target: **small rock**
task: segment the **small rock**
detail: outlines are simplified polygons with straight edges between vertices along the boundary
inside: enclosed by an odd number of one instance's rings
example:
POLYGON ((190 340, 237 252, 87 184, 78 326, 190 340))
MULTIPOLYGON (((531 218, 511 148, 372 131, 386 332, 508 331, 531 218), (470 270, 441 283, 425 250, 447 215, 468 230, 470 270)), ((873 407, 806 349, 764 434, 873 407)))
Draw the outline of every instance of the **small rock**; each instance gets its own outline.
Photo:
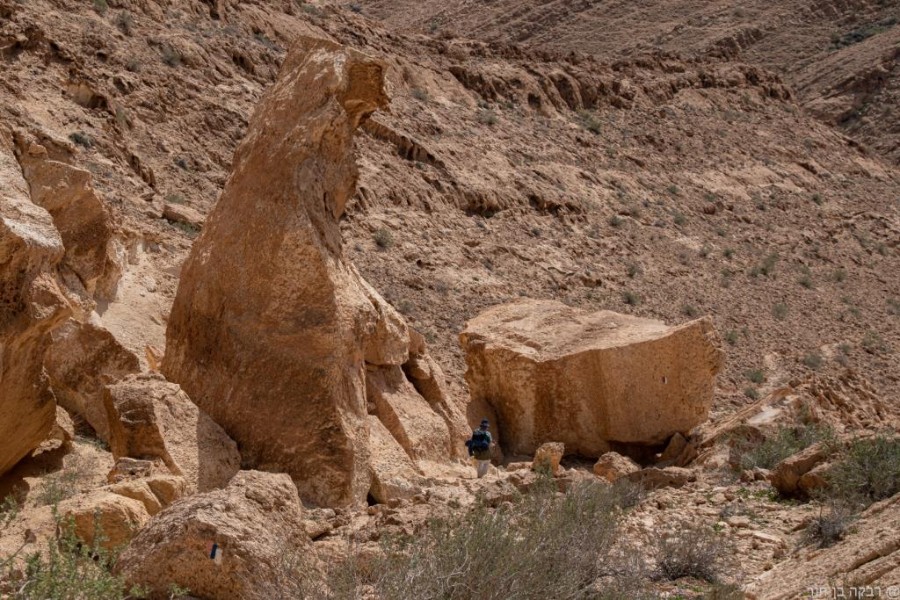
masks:
POLYGON ((641 467, 631 459, 615 452, 607 452, 599 457, 593 468, 593 473, 597 476, 605 479, 610 482, 614 482, 621 477, 627 476, 641 470, 641 467))

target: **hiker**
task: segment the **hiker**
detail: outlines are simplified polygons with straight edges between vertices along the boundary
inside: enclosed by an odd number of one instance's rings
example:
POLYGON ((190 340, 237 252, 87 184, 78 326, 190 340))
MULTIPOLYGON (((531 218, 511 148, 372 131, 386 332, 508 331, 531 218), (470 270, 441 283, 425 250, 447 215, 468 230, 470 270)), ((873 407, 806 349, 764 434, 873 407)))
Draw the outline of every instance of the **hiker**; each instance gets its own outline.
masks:
POLYGON ((492 438, 491 434, 488 430, 490 422, 486 419, 482 419, 479 429, 473 431, 472 438, 466 441, 466 445, 468 448, 469 455, 475 458, 477 466, 477 478, 483 478, 487 473, 491 464, 490 457, 490 451, 492 443, 492 438))

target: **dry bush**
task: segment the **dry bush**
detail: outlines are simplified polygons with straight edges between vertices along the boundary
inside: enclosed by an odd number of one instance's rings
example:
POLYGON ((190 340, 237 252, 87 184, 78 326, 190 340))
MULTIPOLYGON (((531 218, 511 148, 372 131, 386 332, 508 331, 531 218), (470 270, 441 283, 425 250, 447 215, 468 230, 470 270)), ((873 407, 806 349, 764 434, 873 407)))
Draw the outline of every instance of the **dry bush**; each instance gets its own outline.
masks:
POLYGON ((825 493, 832 501, 863 507, 900 493, 900 437, 885 434, 852 442, 828 474, 828 487, 825 493))
POLYGON ((733 440, 732 451, 734 457, 731 462, 739 470, 752 469, 758 467, 770 469, 786 458, 816 443, 823 443, 832 444, 834 440, 834 432, 830 427, 816 424, 808 424, 796 426, 783 426, 776 430, 774 434, 758 440, 744 438, 733 440))
POLYGON ((640 572, 638 555, 617 545, 618 519, 624 505, 634 501, 633 489, 593 483, 576 486, 566 494, 559 494, 551 481, 538 485, 518 502, 495 509, 482 505, 455 519, 434 521, 421 536, 384 541, 382 558, 365 561, 354 555, 342 564, 326 568, 319 578, 311 578, 309 569, 295 569, 298 574, 306 573, 301 592, 305 598, 352 599, 370 594, 382 600, 398 600, 407 598, 452 600, 565 599, 598 598, 640 598, 646 578, 640 572))
POLYGON ((658 548, 658 573, 661 578, 675 580, 685 577, 693 577, 711 582, 718 582, 725 558, 731 554, 724 539, 710 527, 681 524, 675 534, 661 539, 658 548))
POLYGON ((823 506, 818 516, 812 519, 805 531, 804 538, 805 543, 814 544, 821 548, 832 546, 843 538, 853 518, 853 512, 847 505, 837 502, 831 502, 827 508, 823 506))

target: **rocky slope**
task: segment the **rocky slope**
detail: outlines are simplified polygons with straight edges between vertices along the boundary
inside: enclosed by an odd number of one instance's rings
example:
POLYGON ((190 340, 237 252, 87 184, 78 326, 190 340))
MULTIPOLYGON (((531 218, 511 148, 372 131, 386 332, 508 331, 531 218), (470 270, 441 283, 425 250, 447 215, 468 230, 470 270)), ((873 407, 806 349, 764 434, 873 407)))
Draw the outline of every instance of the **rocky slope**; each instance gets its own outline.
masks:
POLYGON ((566 54, 593 55, 612 62, 654 52, 674 53, 686 57, 710 57, 726 61, 736 59, 767 67, 781 74, 794 87, 802 104, 825 122, 837 126, 895 163, 900 159, 896 118, 889 107, 897 103, 897 60, 900 49, 900 13, 894 3, 882 1, 816 2, 801 0, 774 4, 765 1, 695 3, 682 0, 658 0, 637 8, 627 1, 587 2, 505 0, 491 3, 453 2, 386 2, 382 0, 364 0, 354 4, 362 13, 381 19, 397 28, 440 36, 462 36, 494 42, 515 43, 566 54))
MULTIPOLYGON (((689 38, 678 28, 661 53, 643 54, 646 31, 629 23, 661 26, 647 14, 620 7, 623 55, 598 47, 572 55, 565 36, 521 1, 515 7, 524 27, 472 32, 474 40, 415 29, 438 13, 432 4, 418 4, 404 33, 386 3, 346 7, 298 3, 0 0, 0 136, 2 305, 0 343, 22 360, 3 362, 0 430, 29 433, 0 437, 4 471, 38 447, 0 480, 0 496, 17 498, 23 513, 0 536, 2 555, 37 548, 56 531, 49 505, 60 505, 86 538, 96 537, 94 508, 120 543, 148 524, 122 566, 137 581, 194 576, 211 597, 230 595, 247 577, 220 584, 208 569, 186 569, 178 556, 166 556, 158 572, 139 558, 178 536, 179 552, 201 553, 218 540, 239 544, 237 555, 271 566, 280 549, 244 541, 267 528, 266 513, 279 506, 279 543, 314 546, 322 560, 345 553, 348 539, 374 550, 381 535, 422 533, 428 520, 488 498, 495 508, 535 483, 513 463, 476 482, 434 452, 452 437, 452 409, 466 407, 470 424, 490 411, 488 397, 470 402, 459 332, 487 308, 523 297, 558 301, 584 311, 613 310, 677 325, 707 314, 725 342, 725 367, 713 390, 710 428, 638 457, 647 469, 607 456, 650 488, 663 486, 628 516, 627 529, 647 545, 677 517, 723 529, 747 559, 726 574, 759 596, 800 593, 796 588, 771 589, 761 575, 787 557, 778 574, 796 571, 807 550, 788 558, 814 513, 812 505, 790 506, 768 497, 766 474, 748 470, 742 483, 729 474, 729 432, 771 435, 773 413, 798 424, 811 414, 848 437, 897 426, 900 305, 898 171, 887 145, 875 154, 829 124, 861 93, 876 115, 890 109, 890 75, 848 86, 829 80, 843 69, 871 69, 891 26, 822 59, 817 43, 801 44, 811 65, 804 80, 762 51, 788 36, 788 8, 747 5, 776 24, 771 36, 739 35, 741 52, 711 51, 721 31, 689 38), (275 87, 236 160, 258 102, 301 37, 367 55, 381 64, 389 106, 357 125, 355 163, 340 112, 328 93, 295 115, 284 87, 275 87), (299 446, 290 437, 290 400, 319 374, 323 439, 354 438, 353 460, 365 454, 362 430, 381 451, 368 465, 385 477, 347 490, 272 494, 254 468, 282 471, 299 446), (202 511, 225 502, 252 516, 252 524, 217 523, 202 511), (365 338, 382 325, 404 334, 395 356, 365 338), (318 327, 344 333, 312 353, 301 337, 318 327), (266 154, 284 142, 299 162, 329 158, 325 167, 294 170, 281 154, 266 154), (271 360, 283 346, 311 357, 302 368, 271 360), (242 384, 253 402, 235 394, 232 416, 217 401, 242 384), (315 284, 350 284, 309 304, 315 284), (294 305, 319 306, 321 314, 294 320, 294 305), (278 449, 277 458, 254 456, 253 444, 278 449), (238 463, 233 436, 246 471, 225 485, 238 463), (160 369, 185 388, 142 373, 160 369), (270 410, 253 410, 266 394, 275 399, 270 410), (211 357, 237 366, 217 374, 211 357), (214 256, 223 266, 206 273, 202 263, 214 256), (444 435, 415 437, 436 423, 444 435)), ((595 477, 583 458, 569 456, 556 481, 562 490, 595 477)), ((885 562, 860 572, 871 582, 888 583, 896 547, 874 549, 885 562)), ((480 8, 442 4, 454 23, 488 22, 480 8)), ((819 558, 821 573, 859 570, 839 553, 819 558)), ((804 12, 801 26, 823 31, 837 17, 804 12)), ((866 527, 897 508, 889 502, 862 517, 866 527)), ((543 3, 561 24, 574 3, 543 3)), ((888 19, 890 7, 865 3, 866 16, 888 19)), ((750 17, 719 7, 721 19, 736 26, 750 17)), ((685 6, 671 20, 698 27, 685 6)), ((872 553, 871 543, 853 538, 860 554, 872 553)))

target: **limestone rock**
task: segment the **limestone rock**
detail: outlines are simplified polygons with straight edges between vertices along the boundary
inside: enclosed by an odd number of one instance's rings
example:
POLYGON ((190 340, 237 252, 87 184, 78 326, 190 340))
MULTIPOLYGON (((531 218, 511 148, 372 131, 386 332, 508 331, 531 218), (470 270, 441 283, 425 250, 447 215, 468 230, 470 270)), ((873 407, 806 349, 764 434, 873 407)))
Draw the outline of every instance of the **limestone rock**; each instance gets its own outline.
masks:
POLYGON ((204 218, 202 214, 190 207, 180 204, 166 203, 163 208, 163 218, 171 222, 178 223, 182 223, 190 226, 198 230, 202 228, 204 218))
POLYGON ((376 404, 393 417, 385 424, 411 457, 446 460, 455 447, 447 421, 454 411, 439 412, 406 380, 402 368, 410 359, 410 333, 402 317, 369 286, 343 256, 338 220, 355 191, 357 172, 352 134, 372 112, 386 105, 383 64, 329 41, 302 37, 285 59, 278 80, 259 105, 234 160, 231 178, 185 263, 167 329, 167 345, 162 370, 239 443, 245 464, 290 474, 305 501, 331 506, 363 503, 371 488, 367 384, 386 392, 376 404), (410 430, 411 424, 427 427, 424 432, 410 430))
POLYGON ((59 284, 55 270, 64 254, 62 241, 47 211, 31 202, 28 195, 28 188, 14 155, 11 133, 0 126, 0 351, 5 359, 0 362, 0 474, 4 473, 43 442, 51 432, 56 416, 56 406, 43 365, 43 357, 49 341, 49 332, 68 317, 72 309, 59 284))
POLYGON ((564 444, 556 442, 548 442, 541 445, 537 450, 534 457, 532 465, 533 470, 541 472, 546 472, 554 476, 558 473, 565 450, 564 444))
POLYGON ((74 526, 74 534, 90 546, 95 543, 107 549, 123 548, 149 519, 149 514, 141 501, 115 493, 107 489, 101 489, 65 500, 59 504, 59 513, 64 521, 71 519, 74 526))
POLYGON ((503 449, 514 454, 534 452, 543 441, 562 441, 571 453, 595 457, 609 450, 611 442, 654 445, 664 443, 676 432, 684 434, 707 419, 717 373, 722 369, 723 355, 710 319, 700 319, 674 328, 658 322, 604 311, 591 314, 554 301, 523 300, 492 308, 469 322, 460 339, 469 365, 466 375, 473 401, 487 401, 496 409, 503 449))
MULTIPOLYGON (((810 590, 822 590, 822 595, 831 595, 834 589, 830 586, 836 584, 838 590, 844 589, 840 585, 855 586, 862 590, 892 590, 900 580, 900 545, 897 534, 900 529, 900 494, 873 505, 855 519, 851 531, 843 541, 823 550, 813 545, 801 546, 786 559, 748 583, 744 588, 749 597, 761 600, 786 600, 814 595, 810 590)), ((851 597, 851 592, 846 591, 847 597, 851 597)))
POLYGON ((783 460, 775 466, 770 476, 770 483, 782 494, 788 496, 797 495, 800 491, 800 478, 810 471, 817 465, 823 462, 827 457, 827 451, 824 444, 817 443, 783 460))
POLYGON ((441 416, 432 410, 426 401, 408 380, 400 367, 380 368, 368 371, 366 375, 367 395, 370 401, 374 403, 377 416, 407 453, 416 460, 442 461, 451 455, 450 436, 447 424, 441 416))
POLYGON ((51 344, 46 355, 45 366, 50 377, 52 389, 59 403, 73 414, 81 416, 94 430, 100 439, 109 442, 109 426, 103 399, 104 389, 107 384, 113 383, 128 374, 139 372, 140 366, 138 358, 128 350, 106 329, 92 323, 83 323, 71 319, 53 332, 51 344))
POLYGON ((599 457, 593 468, 593 473, 597 476, 611 482, 635 472, 640 471, 641 467, 631 459, 615 452, 607 452, 599 457))
POLYGON ((652 490, 667 487, 673 487, 677 488, 682 487, 688 483, 696 480, 696 474, 689 469, 677 467, 667 467, 663 468, 649 467, 631 473, 625 476, 629 480, 635 483, 639 483, 644 489, 652 490))
POLYGON ((109 421, 111 451, 116 459, 126 456, 141 459, 160 459, 172 474, 184 477, 188 493, 223 487, 240 468, 240 458, 236 445, 219 426, 194 404, 177 384, 170 383, 158 374, 141 374, 130 376, 106 389, 104 399, 109 421))
POLYGON ((111 492, 122 496, 140 501, 151 517, 185 494, 185 482, 183 478, 169 475, 156 475, 144 478, 125 481, 111 485, 107 489, 111 492))
POLYGON ((377 417, 368 416, 370 441, 369 446, 371 454, 370 464, 372 469, 372 481, 370 494, 373 499, 380 503, 386 503, 395 498, 411 498, 421 492, 421 488, 417 483, 421 477, 415 465, 409 456, 377 417))
POLYGON ((109 212, 92 187, 92 173, 60 161, 49 158, 46 148, 17 135, 19 158, 25 178, 29 184, 32 202, 48 210, 60 235, 66 251, 62 264, 76 274, 80 283, 90 296, 110 301, 115 298, 117 285, 122 273, 123 254, 115 237, 109 212))
POLYGON ((657 466, 663 467, 668 466, 674 466, 683 467, 699 456, 695 443, 686 439, 681 433, 675 433, 670 440, 660 457, 657 466))
POLYGON ((303 550, 307 543, 302 510, 295 486, 287 475, 242 470, 225 488, 185 498, 157 514, 133 540, 120 557, 117 568, 131 585, 147 587, 151 598, 166 598, 172 583, 188 589, 192 595, 213 600, 237 598, 258 599, 274 597, 277 593, 272 588, 285 561, 303 550), (210 558, 213 543, 221 554, 218 560, 210 558))

